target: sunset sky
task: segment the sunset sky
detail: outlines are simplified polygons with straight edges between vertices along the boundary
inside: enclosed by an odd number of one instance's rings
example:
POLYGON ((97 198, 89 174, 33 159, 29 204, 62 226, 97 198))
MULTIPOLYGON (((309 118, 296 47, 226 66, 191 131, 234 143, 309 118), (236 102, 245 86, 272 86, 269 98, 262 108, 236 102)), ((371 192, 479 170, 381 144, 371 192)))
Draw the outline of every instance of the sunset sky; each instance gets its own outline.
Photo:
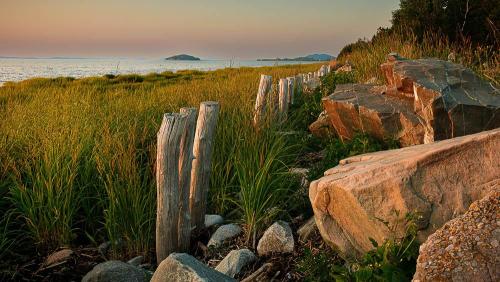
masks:
POLYGON ((0 0, 0 56, 107 56, 158 57, 186 53, 205 58, 233 58, 244 59, 284 57, 291 57, 321 52, 335 54, 347 43, 363 37, 371 37, 379 26, 389 26, 392 11, 398 7, 399 0, 212 0, 51 0, 0 0))

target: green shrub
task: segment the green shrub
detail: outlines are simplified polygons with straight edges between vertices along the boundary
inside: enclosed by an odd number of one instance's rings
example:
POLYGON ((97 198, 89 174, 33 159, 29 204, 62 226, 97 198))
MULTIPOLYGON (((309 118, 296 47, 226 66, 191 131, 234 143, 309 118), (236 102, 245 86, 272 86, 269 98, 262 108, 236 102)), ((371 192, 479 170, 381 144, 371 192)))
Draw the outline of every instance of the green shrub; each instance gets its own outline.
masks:
POLYGON ((324 171, 337 165, 338 165, 339 161, 343 159, 351 156, 384 150, 398 148, 398 144, 394 141, 390 140, 384 141, 380 141, 366 134, 357 133, 351 141, 343 142, 339 139, 332 139, 325 143, 321 144, 320 148, 323 148, 324 156, 323 160, 315 165, 309 172, 309 179, 317 179, 323 175, 324 171))
POLYGON ((321 78, 321 84, 320 89, 323 96, 326 96, 332 94, 335 90, 337 85, 340 84, 345 84, 352 83, 356 82, 354 73, 352 72, 341 72, 337 74, 334 72, 332 72, 327 75, 321 78))
POLYGON ((400 238, 390 238, 381 245, 378 245, 376 241, 370 238, 373 245, 374 249, 366 253, 359 262, 355 262, 349 265, 339 266, 332 268, 332 275, 336 281, 411 281, 416 269, 416 261, 418 257, 419 250, 419 246, 416 238, 417 234, 417 227, 415 223, 416 217, 413 213, 406 215, 406 230, 404 236, 400 238))
MULTIPOLYGON (((370 238, 373 245, 374 249, 368 252, 358 261, 347 261, 343 264, 339 264, 330 256, 323 252, 313 254, 308 250, 298 263, 298 270, 306 276, 305 281, 360 281, 411 281, 416 267, 416 260, 418 256, 419 248, 417 240, 417 228, 415 222, 416 216, 412 214, 408 214, 405 218, 406 232, 401 238, 389 238, 383 244, 378 245, 376 241, 370 238)), ((394 225, 390 229, 394 231, 394 225)))

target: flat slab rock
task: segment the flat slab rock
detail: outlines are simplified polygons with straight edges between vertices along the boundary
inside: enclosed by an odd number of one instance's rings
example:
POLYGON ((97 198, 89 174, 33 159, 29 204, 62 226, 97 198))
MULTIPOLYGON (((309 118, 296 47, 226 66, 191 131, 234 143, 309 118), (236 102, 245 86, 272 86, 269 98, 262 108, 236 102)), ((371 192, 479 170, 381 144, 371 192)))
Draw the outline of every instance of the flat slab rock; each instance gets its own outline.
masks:
POLYGON ((500 190, 491 193, 481 200, 473 203, 466 213, 454 219, 447 223, 428 238, 426 242, 421 246, 416 271, 412 281, 430 281, 500 281, 500 190))
POLYGON ((365 132, 381 140, 388 139, 398 140, 402 146, 407 146, 424 143, 424 126, 419 118, 413 111, 413 104, 410 100, 388 95, 383 95, 385 88, 369 84, 345 84, 338 85, 333 95, 323 98, 322 102, 331 123, 339 136, 344 140, 348 140, 352 139, 356 132, 365 132))
POLYGON ((462 66, 451 62, 435 59, 406 60, 395 56, 390 56, 388 62, 380 66, 387 82, 388 93, 392 93, 402 98, 408 98, 412 101, 414 110, 424 121, 426 143, 475 133, 500 127, 500 90, 495 88, 487 81, 476 75, 473 71, 462 66))
POLYGON ((153 282, 182 282, 186 281, 199 282, 231 282, 236 280, 213 269, 207 266, 190 255, 183 253, 174 253, 169 255, 166 259, 161 262, 154 274, 151 280, 153 282))
POLYGON ((373 248, 369 237, 381 243, 393 233, 382 221, 388 222, 390 226, 398 226, 395 231, 400 235, 404 232, 404 224, 398 224, 408 212, 417 212, 423 217, 418 222, 420 242, 424 242, 427 237, 450 220, 465 212, 472 202, 482 198, 488 193, 500 188, 500 128, 480 133, 423 145, 414 146, 396 150, 384 151, 352 157, 341 161, 340 165, 325 172, 325 176, 311 183, 309 191, 309 195, 318 228, 324 240, 338 250, 346 257, 357 257, 373 248))

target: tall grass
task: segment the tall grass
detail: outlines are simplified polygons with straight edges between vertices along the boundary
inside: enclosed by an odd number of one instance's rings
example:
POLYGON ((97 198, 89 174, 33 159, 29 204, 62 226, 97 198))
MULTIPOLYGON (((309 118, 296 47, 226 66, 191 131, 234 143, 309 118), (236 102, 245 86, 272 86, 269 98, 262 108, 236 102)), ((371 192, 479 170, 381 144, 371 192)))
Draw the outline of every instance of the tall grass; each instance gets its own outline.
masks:
MULTIPOLYGON (((275 79, 318 69, 318 64, 275 67, 228 69, 209 72, 188 71, 158 74, 96 77, 76 80, 70 78, 34 79, 18 83, 7 83, 0 91, 0 159, 2 163, 0 174, 0 195, 9 197, 0 206, 0 212, 14 212, 17 216, 12 228, 28 236, 27 244, 36 243, 37 249, 45 252, 63 245, 80 244, 110 240, 118 247, 115 256, 128 257, 139 254, 148 255, 153 247, 155 200, 154 166, 156 153, 156 134, 164 112, 176 112, 184 106, 198 107, 201 101, 212 100, 221 102, 221 111, 216 135, 208 210, 234 219, 249 222, 249 230, 254 230, 259 219, 252 221, 248 211, 252 204, 247 194, 257 185, 263 196, 275 195, 271 189, 282 189, 273 182, 284 170, 286 145, 275 135, 257 136, 251 127, 252 109, 261 73, 272 75, 275 79)), ((268 212, 279 200, 265 198, 260 207, 268 212)))
POLYGON ((342 53, 338 60, 344 62, 347 60, 353 64, 356 70, 357 80, 363 82, 375 76, 382 83, 383 78, 379 68, 380 64, 386 61, 387 53, 396 52, 405 58, 416 59, 430 57, 447 60, 449 55, 453 53, 456 62, 472 69, 486 78, 496 83, 500 83, 500 51, 493 46, 475 46, 469 41, 465 40, 460 44, 452 43, 445 37, 435 34, 426 34, 421 41, 415 35, 410 32, 393 32, 389 33, 381 32, 370 41, 360 41, 350 45, 351 51, 342 53))

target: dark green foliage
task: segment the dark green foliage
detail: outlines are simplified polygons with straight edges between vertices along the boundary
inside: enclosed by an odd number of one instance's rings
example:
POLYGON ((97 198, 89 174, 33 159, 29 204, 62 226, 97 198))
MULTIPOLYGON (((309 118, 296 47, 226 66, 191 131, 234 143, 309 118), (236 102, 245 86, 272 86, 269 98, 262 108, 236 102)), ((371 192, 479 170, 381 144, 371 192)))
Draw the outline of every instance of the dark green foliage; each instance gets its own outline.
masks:
POLYGON ((405 216, 406 222, 406 230, 405 235, 401 238, 391 238, 385 241, 382 245, 378 245, 376 241, 370 238, 373 245, 374 249, 366 253, 360 261, 352 264, 347 267, 345 266, 332 268, 332 275, 336 281, 411 281, 416 268, 416 261, 419 251, 419 246, 416 239, 417 231, 415 220, 417 220, 416 215, 409 214, 405 216))
POLYGON ((304 275, 304 282, 323 282, 332 281, 331 270, 330 268, 335 265, 336 261, 333 256, 324 251, 317 251, 313 253, 310 249, 306 248, 303 256, 297 264, 297 270, 304 275))
POLYGON ((498 0, 401 0, 400 8, 393 12, 393 29, 400 30, 406 30, 410 29, 422 40, 427 32, 437 33, 441 33, 453 42, 461 42, 464 38, 468 38, 475 44, 498 45, 500 38, 498 38, 498 30, 500 23, 500 6, 498 0))
POLYGON ((388 140, 383 142, 376 139, 366 134, 357 134, 353 139, 345 143, 338 139, 333 139, 328 142, 321 145, 324 153, 324 159, 313 167, 310 171, 309 178, 314 180, 322 176, 324 171, 337 165, 338 165, 339 161, 347 157, 378 151, 398 148, 397 142, 388 140))
POLYGON ((305 281, 406 281, 410 281, 415 271, 416 262, 419 247, 416 239, 417 231, 415 223, 415 215, 409 214, 405 217, 406 231, 403 237, 399 238, 390 238, 380 245, 371 238, 374 249, 366 253, 360 261, 348 262, 341 264, 336 263, 331 256, 321 252, 313 255, 308 249, 304 256, 298 264, 298 270, 306 276, 305 281))
POLYGON ((320 90, 323 95, 324 96, 332 94, 335 90, 336 86, 339 84, 343 84, 354 83, 355 81, 355 76, 353 72, 341 72, 337 74, 333 72, 332 72, 325 76, 321 79, 321 83, 320 90))

